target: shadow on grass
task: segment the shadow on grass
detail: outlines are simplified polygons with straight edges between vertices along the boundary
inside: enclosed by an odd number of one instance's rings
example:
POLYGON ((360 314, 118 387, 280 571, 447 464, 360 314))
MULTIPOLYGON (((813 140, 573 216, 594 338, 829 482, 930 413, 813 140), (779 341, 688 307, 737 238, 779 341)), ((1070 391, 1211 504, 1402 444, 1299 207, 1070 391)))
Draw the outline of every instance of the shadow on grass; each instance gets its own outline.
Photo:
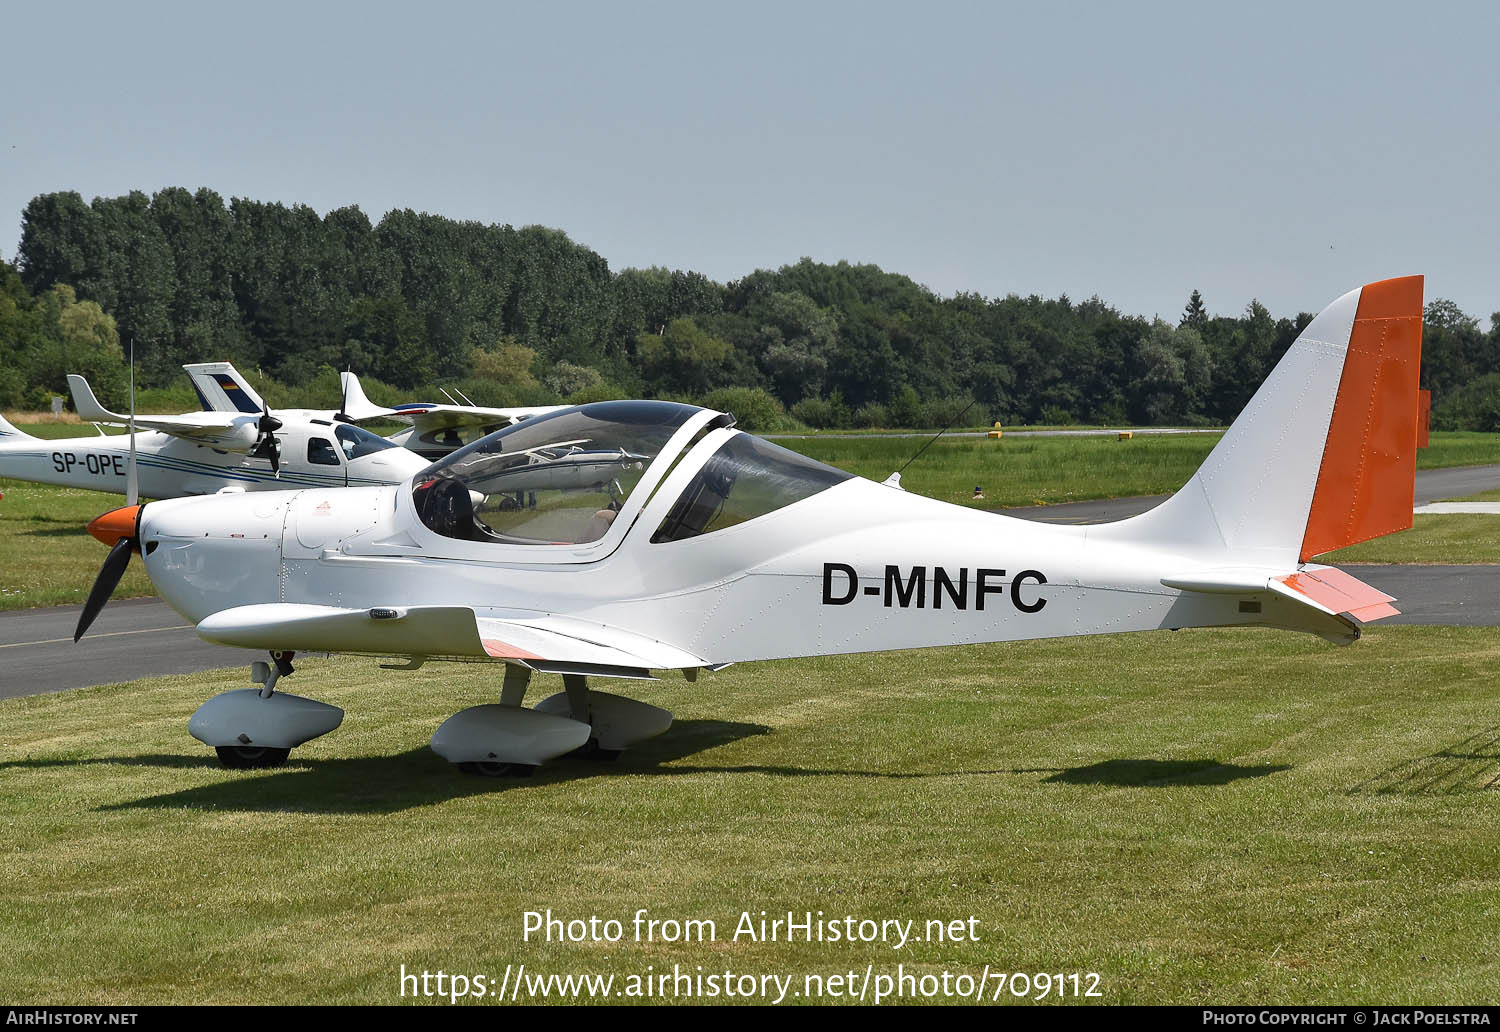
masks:
POLYGON ((1223 763, 1212 759, 1186 760, 1114 759, 1085 766, 1058 770, 1043 781, 1051 783, 1137 787, 1218 786, 1245 779, 1261 777, 1291 769, 1287 764, 1264 764, 1247 766, 1223 763))
POLYGON ((213 755, 197 756, 166 754, 147 754, 142 756, 119 757, 95 757, 72 759, 30 759, 0 762, 0 771, 9 770, 47 769, 77 767, 97 765, 157 767, 184 769, 203 767, 218 767, 218 761, 213 755))
POLYGON ((798 777, 848 777, 910 780, 995 775, 1051 774, 1042 783, 1143 787, 1214 786, 1291 769, 1284 765, 1241 766, 1213 761, 1110 760, 1084 767, 912 772, 800 767, 784 765, 671 765, 674 761, 743 739, 772 733, 765 725, 710 720, 679 721, 669 733, 625 753, 617 763, 563 756, 524 778, 465 777, 425 746, 390 756, 298 760, 295 755, 284 767, 260 771, 223 771, 214 756, 157 754, 69 759, 29 759, 0 763, 0 771, 112 765, 204 770, 222 777, 214 783, 101 807, 102 811, 153 809, 228 810, 325 814, 390 813, 453 799, 579 781, 594 777, 674 777, 711 773, 798 777))
POLYGON ((259 771, 221 771, 214 756, 153 755, 129 757, 13 761, 0 768, 39 768, 113 764, 175 768, 209 768, 223 777, 215 783, 106 806, 100 810, 167 809, 270 811, 328 814, 395 812, 457 798, 516 790, 600 776, 621 776, 658 773, 657 765, 743 739, 770 733, 764 725, 714 720, 683 720, 672 731, 629 752, 616 763, 566 757, 545 765, 530 778, 493 778, 463 775, 425 746, 392 756, 298 760, 295 752, 285 767, 259 771))
POLYGON ((1475 733, 1428 755, 1400 762, 1357 784, 1348 790, 1348 794, 1371 794, 1416 796, 1465 794, 1475 792, 1500 790, 1500 726, 1494 726, 1475 733))

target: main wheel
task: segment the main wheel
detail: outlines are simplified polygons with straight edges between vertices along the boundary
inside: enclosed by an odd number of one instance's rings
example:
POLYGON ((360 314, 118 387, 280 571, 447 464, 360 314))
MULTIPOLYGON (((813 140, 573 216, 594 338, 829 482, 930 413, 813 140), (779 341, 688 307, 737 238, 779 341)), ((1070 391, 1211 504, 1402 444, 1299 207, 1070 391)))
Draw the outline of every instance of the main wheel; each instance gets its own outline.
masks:
POLYGON ((590 738, 585 745, 576 750, 573 754, 580 758, 594 761, 609 762, 616 762, 623 752, 619 749, 604 749, 596 738, 590 738))
POLYGON ((506 777, 530 777, 537 768, 533 765, 514 763, 492 762, 467 762, 458 764, 459 769, 465 774, 495 778, 506 777))
POLYGON ((285 763, 291 750, 262 747, 236 746, 215 747, 218 757, 224 767, 232 769, 255 769, 276 767, 285 763))

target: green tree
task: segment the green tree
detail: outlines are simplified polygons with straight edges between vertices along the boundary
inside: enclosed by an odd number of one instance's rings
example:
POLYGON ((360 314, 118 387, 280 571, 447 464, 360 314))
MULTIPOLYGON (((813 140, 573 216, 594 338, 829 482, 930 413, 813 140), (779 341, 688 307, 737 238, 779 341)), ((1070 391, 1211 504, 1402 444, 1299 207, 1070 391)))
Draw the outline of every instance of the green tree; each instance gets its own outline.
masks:
POLYGON ((587 393, 591 396, 604 385, 604 377, 595 369, 563 360, 558 362, 545 378, 546 385, 561 396, 566 398, 587 393))
POLYGON ((532 371, 537 359, 536 350, 521 345, 511 338, 504 338, 494 350, 475 349, 473 356, 473 372, 475 376, 506 386, 529 389, 535 387, 538 383, 532 371))
POLYGON ((642 333, 636 339, 636 353, 650 384, 663 391, 690 394, 702 393, 714 383, 717 374, 729 360, 732 348, 728 342, 706 333, 690 317, 681 317, 671 321, 660 334, 642 333))
POLYGON ((1207 322, 1208 316, 1199 291, 1195 288, 1191 293, 1189 300, 1184 309, 1179 325, 1189 327, 1200 331, 1207 322))
POLYGON ((342 358, 347 367, 401 387, 413 387, 429 381, 433 377, 432 357, 426 345, 424 324, 399 295, 376 298, 360 298, 351 303, 346 324, 342 358))
POLYGON ((29 372, 30 386, 42 389, 43 393, 69 397, 66 377, 69 373, 83 375, 102 399, 108 397, 123 401, 127 373, 116 322, 96 302, 78 299, 73 287, 59 283, 39 298, 39 313, 48 330, 41 347, 32 357, 29 372))

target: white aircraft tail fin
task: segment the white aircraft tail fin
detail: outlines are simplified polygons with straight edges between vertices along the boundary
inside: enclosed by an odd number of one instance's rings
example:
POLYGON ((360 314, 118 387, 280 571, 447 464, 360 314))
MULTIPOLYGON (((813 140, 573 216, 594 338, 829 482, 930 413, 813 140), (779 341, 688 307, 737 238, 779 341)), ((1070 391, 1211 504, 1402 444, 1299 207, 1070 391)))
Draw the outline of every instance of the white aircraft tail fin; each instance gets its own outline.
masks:
POLYGON ((264 401, 232 364, 227 362, 185 364, 183 368, 187 372, 204 411, 222 411, 260 414, 265 408, 264 401))
POLYGON ((1251 566, 1289 570, 1317 555, 1412 526, 1424 278, 1416 276, 1374 282, 1336 299, 1307 326, 1189 482, 1162 505, 1140 516, 1088 530, 1091 538, 1146 545, 1157 544, 1229 566, 1251 566))
POLYGON ((356 421, 371 418, 390 413, 389 409, 374 404, 368 400, 356 375, 349 371, 340 372, 343 407, 343 414, 356 421))
POLYGON ((109 411, 98 401, 86 379, 82 375, 68 374, 67 379, 75 409, 81 420, 88 422, 126 423, 129 417, 109 411))
POLYGON ((0 442, 11 440, 29 440, 34 439, 29 435, 21 431, 0 415, 0 442))

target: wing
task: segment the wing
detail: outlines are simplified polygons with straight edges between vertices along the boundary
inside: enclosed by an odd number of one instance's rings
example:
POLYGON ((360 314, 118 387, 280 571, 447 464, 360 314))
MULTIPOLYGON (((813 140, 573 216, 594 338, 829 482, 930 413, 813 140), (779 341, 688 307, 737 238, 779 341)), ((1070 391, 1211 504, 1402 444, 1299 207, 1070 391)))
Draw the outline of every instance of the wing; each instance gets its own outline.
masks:
POLYGON ((464 606, 379 607, 359 610, 315 605, 276 603, 237 607, 208 616, 196 627, 201 638, 218 643, 249 648, 371 654, 375 655, 496 659, 544 672, 651 679, 651 670, 690 669, 714 666, 707 661, 668 644, 637 633, 564 616, 524 611, 480 609, 464 606))
POLYGON ((395 418, 412 423, 417 435, 450 429, 493 426, 502 427, 539 415, 561 410, 569 406, 544 406, 505 408, 484 408, 468 406, 425 404, 410 404, 396 407, 391 413, 395 418))
MULTIPOLYGON (((255 436, 254 417, 237 411, 205 411, 176 415, 137 415, 132 418, 137 428, 160 431, 193 440, 199 443, 219 445, 249 443, 255 436)), ((98 401, 85 379, 75 374, 68 374, 68 380, 76 411, 81 419, 89 422, 128 425, 132 417, 105 409, 98 401)))

